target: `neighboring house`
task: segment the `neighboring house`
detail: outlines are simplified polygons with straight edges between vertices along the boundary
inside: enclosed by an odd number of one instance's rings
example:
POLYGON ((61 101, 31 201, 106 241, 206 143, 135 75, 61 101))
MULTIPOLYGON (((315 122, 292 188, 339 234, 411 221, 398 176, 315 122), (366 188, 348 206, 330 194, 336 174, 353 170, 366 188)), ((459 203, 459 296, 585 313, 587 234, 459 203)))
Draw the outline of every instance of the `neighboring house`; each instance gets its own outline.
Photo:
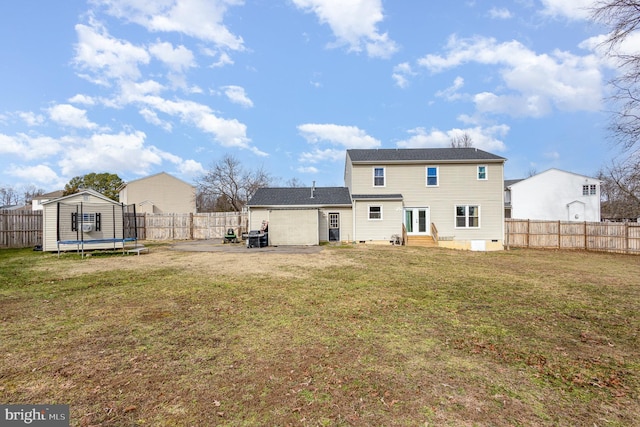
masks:
POLYGON ((34 211, 41 210, 44 208, 42 206, 44 202, 54 199, 58 198, 63 197, 65 191, 61 190, 51 192, 47 193, 37 196, 32 199, 32 205, 31 209, 34 211))
POLYGON ((162 172, 160 173, 126 183, 119 188, 119 201, 126 205, 135 205, 137 213, 196 213, 196 191, 194 186, 167 173, 162 172))
POLYGON ((601 218, 600 211, 600 183, 598 179, 553 168, 525 179, 505 181, 505 216, 508 218, 542 220, 599 222, 601 218))
POLYGON ((87 189, 74 194, 46 201, 42 204, 43 210, 43 251, 72 250, 78 249, 80 244, 86 244, 85 249, 117 249, 123 247, 124 231, 123 205, 91 189, 87 189), (58 242, 68 242, 62 244, 58 247, 58 242))
MULTIPOLYGON (((435 148, 431 149, 379 149, 347 150, 344 176, 346 188, 315 188, 315 194, 326 191, 343 193, 340 210, 335 206, 315 206, 320 218, 316 223, 299 220, 296 214, 312 202, 310 189, 300 189, 303 200, 293 199, 286 204, 287 216, 281 216, 275 203, 284 193, 298 189, 262 189, 249 203, 250 229, 255 229, 262 220, 269 221, 269 242, 280 241, 278 230, 288 228, 299 234, 317 234, 319 241, 329 241, 336 216, 330 213, 339 214, 339 241, 366 243, 387 243, 399 239, 410 245, 430 243, 445 247, 479 250, 498 250, 503 248, 504 225, 503 206, 504 183, 503 176, 505 158, 474 148, 435 148), (349 198, 350 208, 345 205, 349 198), (325 213, 328 219, 322 222, 325 213)), ((284 238, 280 244, 295 244, 284 238)))

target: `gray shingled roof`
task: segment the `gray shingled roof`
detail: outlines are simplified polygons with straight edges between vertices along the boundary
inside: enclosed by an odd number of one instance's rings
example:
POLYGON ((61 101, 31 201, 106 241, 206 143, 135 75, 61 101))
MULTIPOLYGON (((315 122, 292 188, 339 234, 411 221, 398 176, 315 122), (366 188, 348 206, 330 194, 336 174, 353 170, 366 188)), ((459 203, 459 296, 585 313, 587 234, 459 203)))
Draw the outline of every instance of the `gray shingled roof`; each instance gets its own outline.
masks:
POLYGON ((404 162, 431 161, 471 161, 475 160, 486 161, 504 161, 505 158, 474 148, 418 148, 414 149, 353 149, 347 150, 347 154, 353 163, 362 162, 404 162))
POLYGON ((504 182, 505 188, 511 187, 510 186, 515 184, 524 180, 525 179, 513 179, 509 180, 504 180, 504 182))
POLYGON ((348 187, 316 187, 313 193, 315 197, 311 198, 312 189, 309 187, 293 187, 291 188, 259 188, 249 202, 247 206, 312 206, 347 205, 351 205, 351 199, 348 187))

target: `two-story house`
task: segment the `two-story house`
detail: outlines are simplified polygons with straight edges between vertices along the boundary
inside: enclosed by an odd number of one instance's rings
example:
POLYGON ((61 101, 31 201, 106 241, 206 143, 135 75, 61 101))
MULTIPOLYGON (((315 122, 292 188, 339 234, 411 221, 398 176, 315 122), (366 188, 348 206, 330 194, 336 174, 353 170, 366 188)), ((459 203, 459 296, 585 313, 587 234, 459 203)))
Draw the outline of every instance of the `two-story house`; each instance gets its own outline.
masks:
POLYGON ((136 205, 136 211, 139 213, 196 213, 196 191, 194 186, 171 175, 165 172, 160 173, 142 178, 122 184, 119 189, 119 201, 126 205, 136 205))
POLYGON ((600 222, 601 218, 600 201, 600 180, 590 177, 553 168, 524 179, 505 181, 505 214, 507 218, 540 220, 600 222))
POLYGON ((359 243, 386 243, 400 241, 409 245, 429 243, 444 247, 478 250, 498 250, 503 248, 504 224, 503 198, 505 158, 474 148, 428 148, 424 149, 361 149, 347 150, 344 176, 345 188, 277 189, 260 189, 248 204, 250 229, 257 229, 263 221, 269 221, 269 241, 288 244, 273 232, 281 228, 281 221, 286 221, 286 227, 306 236, 314 235, 313 244, 326 240, 336 240, 359 243), (324 192, 334 195, 321 201, 314 196, 324 192), (290 192, 299 193, 303 198, 294 200, 286 195, 290 192), (297 221, 302 214, 306 220, 297 221))

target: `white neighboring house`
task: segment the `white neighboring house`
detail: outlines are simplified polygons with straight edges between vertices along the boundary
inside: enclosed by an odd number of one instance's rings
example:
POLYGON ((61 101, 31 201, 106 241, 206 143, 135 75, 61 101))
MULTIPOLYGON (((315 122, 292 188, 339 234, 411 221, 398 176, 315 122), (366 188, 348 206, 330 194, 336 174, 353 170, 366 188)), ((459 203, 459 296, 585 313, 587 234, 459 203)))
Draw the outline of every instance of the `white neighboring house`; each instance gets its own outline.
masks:
POLYGON ((600 222, 600 181, 594 178, 553 168, 525 179, 517 180, 505 180, 505 218, 544 220, 600 222))
POLYGON ((64 196, 64 190, 57 190, 52 192, 47 193, 37 196, 32 199, 32 210, 35 211, 39 210, 43 210, 43 203, 44 203, 50 200, 59 198, 64 196))

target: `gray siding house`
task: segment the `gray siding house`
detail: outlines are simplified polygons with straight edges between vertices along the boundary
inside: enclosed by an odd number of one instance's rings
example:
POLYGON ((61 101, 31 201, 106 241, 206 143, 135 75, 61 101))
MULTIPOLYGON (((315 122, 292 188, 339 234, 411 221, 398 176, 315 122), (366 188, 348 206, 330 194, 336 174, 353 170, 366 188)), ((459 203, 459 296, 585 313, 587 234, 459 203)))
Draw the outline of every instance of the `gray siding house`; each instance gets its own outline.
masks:
POLYGON ((344 174, 345 188, 315 188, 316 195, 326 191, 332 194, 341 193, 339 205, 321 204, 311 198, 311 189, 261 189, 249 203, 250 228, 254 230, 262 219, 269 220, 269 236, 272 241, 278 241, 281 221, 285 221, 288 229, 297 229, 299 234, 317 235, 319 241, 331 241, 331 224, 335 225, 336 216, 330 217, 330 213, 339 214, 339 241, 362 243, 387 243, 399 240, 408 245, 426 245, 475 250, 499 250, 503 248, 504 232, 504 168, 505 158, 474 148, 427 148, 423 149, 347 149, 344 174), (280 206, 288 212, 286 216, 265 218, 264 210, 275 210, 280 206), (312 215, 304 216, 300 211, 308 210, 309 205, 318 212, 318 219, 315 223, 312 215), (304 201, 293 196, 284 202, 288 192, 305 195, 304 201))

